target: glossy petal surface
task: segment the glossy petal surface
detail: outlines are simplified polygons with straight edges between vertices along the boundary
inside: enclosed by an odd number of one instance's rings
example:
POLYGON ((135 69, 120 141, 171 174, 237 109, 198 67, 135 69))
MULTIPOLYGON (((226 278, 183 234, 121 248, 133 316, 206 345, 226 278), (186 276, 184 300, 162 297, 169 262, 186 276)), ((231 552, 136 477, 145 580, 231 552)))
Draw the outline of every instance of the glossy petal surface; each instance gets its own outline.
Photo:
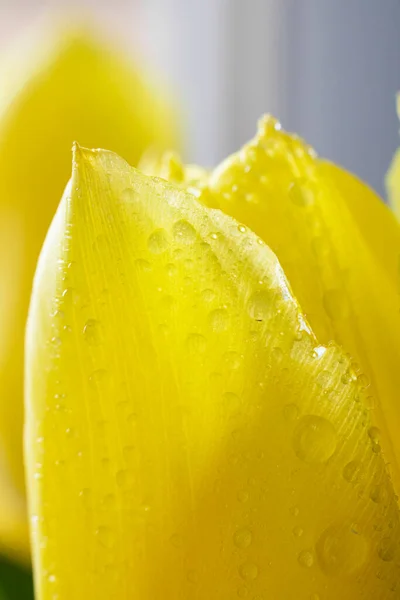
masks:
POLYGON ((393 215, 372 190, 348 173, 332 164, 319 160, 313 151, 302 140, 283 131, 273 117, 266 117, 260 121, 256 137, 224 162, 209 176, 208 186, 199 182, 197 195, 206 205, 218 207, 255 231, 275 252, 308 319, 319 340, 324 343, 334 340, 354 357, 354 368, 372 401, 378 403, 375 416, 380 427, 386 431, 386 450, 398 492, 400 488, 400 404, 397 397, 400 384, 400 342, 399 283, 400 229, 393 215))
MULTIPOLYGON (((14 511, 14 507, 2 506, 7 496, 19 495, 18 505, 23 503, 22 431, 23 341, 26 317, 34 269, 44 237, 70 173, 70 147, 77 137, 92 146, 103 145, 122 152, 134 165, 148 144, 159 143, 163 148, 175 143, 173 117, 164 105, 158 94, 126 60, 100 40, 83 33, 64 33, 49 39, 49 32, 44 31, 36 47, 24 48, 26 54, 8 66, 4 65, 1 75, 0 108, 0 285, 1 292, 0 323, 2 332, 0 350, 0 444, 7 470, 2 472, 3 487, 11 491, 0 495, 0 511, 14 511)), ((10 536, 0 526, 0 540, 14 552, 27 554, 27 536, 10 536)), ((18 530, 24 530, 25 525, 22 519, 18 530)))
POLYGON ((385 465, 384 435, 371 422, 371 406, 344 353, 333 345, 322 347, 313 336, 273 252, 253 234, 219 211, 205 208, 191 195, 160 180, 147 178, 110 152, 77 150, 73 175, 47 237, 36 276, 27 334, 27 409, 26 452, 38 600, 154 598, 212 600, 240 597, 259 598, 350 600, 393 598, 399 579, 399 509, 385 465))

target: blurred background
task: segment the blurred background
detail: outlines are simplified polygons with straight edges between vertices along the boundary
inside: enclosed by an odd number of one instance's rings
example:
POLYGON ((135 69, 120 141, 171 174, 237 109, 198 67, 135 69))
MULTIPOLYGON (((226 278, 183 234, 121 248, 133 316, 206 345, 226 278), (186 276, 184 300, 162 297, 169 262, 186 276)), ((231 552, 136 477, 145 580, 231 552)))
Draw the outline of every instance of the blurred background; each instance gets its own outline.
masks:
POLYGON ((398 122, 395 110, 395 95, 400 86, 400 0, 112 0, 84 0, 75 4, 67 0, 0 0, 0 41, 3 51, 11 39, 49 9, 68 8, 95 14, 137 56, 154 67, 180 101, 186 124, 186 159, 206 165, 213 165, 253 135, 257 118, 264 112, 272 112, 281 120, 285 128, 295 131, 306 138, 320 154, 341 164, 363 178, 380 193, 384 193, 383 178, 398 141, 398 122))
MULTIPOLYGON (((305 137, 321 155, 339 163, 359 176, 384 196, 384 176, 398 143, 398 122, 395 105, 396 91, 400 89, 400 0, 81 0, 78 4, 66 0, 0 0, 0 56, 8 61, 11 45, 50 11, 66 10, 96 20, 124 47, 172 93, 180 107, 185 137, 185 160, 211 167, 254 135, 257 120, 262 113, 271 112, 281 120, 284 127, 305 137)), ((30 570, 3 558, 0 562, 0 600, 28 599, 33 597, 30 570)))

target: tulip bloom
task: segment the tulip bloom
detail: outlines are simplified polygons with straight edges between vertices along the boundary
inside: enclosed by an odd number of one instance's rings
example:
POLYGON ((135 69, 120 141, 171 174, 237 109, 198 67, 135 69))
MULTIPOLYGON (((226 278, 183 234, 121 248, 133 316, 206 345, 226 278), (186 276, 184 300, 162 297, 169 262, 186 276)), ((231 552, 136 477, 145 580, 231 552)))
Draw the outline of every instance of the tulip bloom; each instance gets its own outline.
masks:
POLYGON ((384 360, 370 365, 378 336, 387 352, 396 352, 395 335, 398 322, 390 311, 397 300, 390 251, 379 246, 379 229, 371 230, 371 222, 388 224, 387 241, 394 246, 400 237, 395 223, 370 190, 344 172, 319 160, 302 142, 283 133, 274 120, 262 120, 257 138, 211 174, 182 166, 169 156, 166 169, 174 183, 142 174, 112 152, 75 148, 72 176, 48 234, 37 269, 28 324, 26 350, 26 453, 36 587, 39 600, 132 598, 259 599, 350 600, 394 598, 400 579, 400 518, 397 497, 397 440, 393 433, 398 412, 393 395, 381 399, 380 390, 394 387, 396 368, 386 384, 379 376, 384 360), (360 367, 348 352, 356 340, 360 367))
POLYGON ((51 38, 45 34, 29 57, 25 57, 25 64, 14 65, 3 75, 0 98, 0 173, 1 223, 0 274, 1 293, 0 398, 0 444, 2 461, 0 465, 0 547, 19 556, 28 556, 28 536, 25 522, 24 477, 22 456, 23 386, 23 347, 24 331, 33 274, 41 245, 70 171, 69 147, 76 138, 91 146, 104 146, 120 152, 134 165, 147 145, 157 143, 162 147, 168 147, 176 141, 173 115, 156 93, 126 60, 95 37, 83 31, 61 32, 51 38))

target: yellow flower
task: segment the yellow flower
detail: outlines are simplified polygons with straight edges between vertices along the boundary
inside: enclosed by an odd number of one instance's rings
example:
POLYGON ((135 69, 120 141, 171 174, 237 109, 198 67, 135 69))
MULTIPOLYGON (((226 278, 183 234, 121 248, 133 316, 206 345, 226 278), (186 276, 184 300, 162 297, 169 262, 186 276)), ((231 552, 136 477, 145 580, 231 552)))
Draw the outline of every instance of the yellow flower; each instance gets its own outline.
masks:
POLYGON ((174 118, 157 93, 125 59, 94 36, 84 31, 58 31, 54 34, 41 31, 41 39, 35 48, 30 47, 16 65, 3 66, 0 96, 0 284, 1 288, 0 403, 0 445, 1 451, 0 478, 0 547, 19 556, 28 556, 28 536, 25 522, 24 477, 22 462, 22 439, 23 337, 32 279, 38 254, 47 229, 70 172, 70 146, 77 137, 89 145, 108 147, 121 153, 134 165, 147 145, 157 143, 164 148, 176 142, 174 118))
MULTIPOLYGON (((173 156, 168 158, 176 184, 143 175, 113 153, 75 148, 72 177, 50 229, 38 264, 28 324, 26 351, 26 452, 37 599, 184 598, 208 599, 249 598, 348 600, 393 598, 400 579, 400 514, 391 476, 397 477, 395 437, 385 415, 397 415, 393 397, 380 398, 348 354, 353 338, 344 325, 356 331, 359 357, 373 356, 372 334, 360 330, 368 326, 392 353, 397 323, 378 309, 392 310, 392 295, 374 308, 375 291, 394 294, 391 251, 380 249, 378 233, 369 229, 371 219, 388 223, 387 241, 396 246, 398 229, 373 194, 348 175, 316 159, 300 141, 281 133, 273 120, 262 121, 257 139, 211 174, 188 172, 173 156), (308 322, 271 245, 279 248, 294 291, 311 315, 308 322), (217 205, 237 216, 239 221, 206 205, 217 205), (364 308, 354 289, 362 295, 371 282, 364 308), (340 335, 344 350, 331 340, 340 335), (260 239, 243 221, 263 235, 260 239)), ((360 360, 379 395, 379 367, 360 360)))

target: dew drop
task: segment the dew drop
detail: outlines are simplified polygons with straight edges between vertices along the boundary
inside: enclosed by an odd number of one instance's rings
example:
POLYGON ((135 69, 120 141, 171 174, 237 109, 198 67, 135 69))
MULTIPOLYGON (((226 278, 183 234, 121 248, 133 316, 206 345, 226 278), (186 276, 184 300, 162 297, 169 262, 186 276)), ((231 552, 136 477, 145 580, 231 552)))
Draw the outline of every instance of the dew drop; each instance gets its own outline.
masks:
POLYGON ((80 497, 83 504, 86 509, 90 510, 92 505, 92 497, 91 490, 88 488, 83 488, 79 493, 79 497, 80 497))
POLYGON ((160 254, 166 251, 168 247, 168 239, 166 231, 163 229, 157 229, 149 236, 147 244, 150 252, 154 254, 160 254))
POLYGON ((298 562, 301 566, 305 568, 309 568, 313 566, 314 560, 313 553, 308 550, 304 550, 299 553, 298 558, 298 562))
POLYGON ((177 272, 177 268, 175 264, 173 263, 168 263, 165 268, 168 276, 171 277, 175 276, 177 272))
POLYGON ((152 269, 151 265, 147 260, 139 258, 135 260, 135 266, 137 270, 143 273, 150 272, 152 269))
POLYGON ((237 590, 237 594, 239 598, 246 598, 248 595, 248 591, 247 587, 243 585, 244 586, 239 586, 237 590))
POLYGON ((206 351, 207 345, 207 341, 205 337, 200 334, 192 333, 187 336, 186 342, 186 346, 189 353, 193 355, 198 354, 202 354, 206 351))
POLYGON ((386 498, 386 493, 385 488, 381 485, 378 484, 373 486, 370 492, 370 499, 377 504, 383 502, 386 498))
POLYGON ((186 245, 190 245, 194 243, 196 239, 196 232, 194 228, 190 223, 185 220, 180 220, 173 224, 173 235, 176 241, 182 244, 186 245))
POLYGON ((208 322, 211 328, 216 332, 220 332, 225 331, 228 327, 229 322, 229 318, 227 310, 223 308, 219 308, 221 309, 216 309, 210 312, 208 316, 208 322))
POLYGON ((333 320, 340 320, 348 318, 350 313, 350 309, 349 305, 348 300, 344 291, 339 289, 332 289, 326 291, 324 295, 323 300, 325 310, 329 317, 333 320))
POLYGON ((353 382, 354 377, 353 373, 351 371, 347 370, 342 376, 341 378, 341 382, 345 385, 348 385, 352 380, 353 382))
POLYGON ((239 569, 239 573, 241 577, 245 580, 250 581, 256 579, 259 571, 257 565, 251 562, 250 562, 243 564, 239 569))
POLYGON ((369 551, 369 545, 367 540, 359 531, 356 525, 343 524, 330 526, 323 532, 316 545, 316 550, 319 563, 322 569, 327 575, 336 576, 350 575, 361 568, 367 559, 369 551))
POLYGON ((327 388, 329 385, 332 377, 330 371, 326 370, 323 370, 317 375, 315 380, 318 386, 322 388, 327 388))
POLYGON ((370 427, 368 431, 368 435, 371 441, 372 447, 373 452, 378 453, 380 450, 380 432, 378 428, 376 427, 370 427))
POLYGON ((257 291, 250 297, 248 305, 248 310, 250 317, 257 321, 264 321, 268 316, 270 312, 271 306, 271 302, 270 295, 265 291, 257 291))
POLYGON ((378 547, 378 554, 381 560, 385 562, 390 562, 395 559, 396 551, 396 543, 390 537, 384 537, 381 541, 378 547))
POLYGON ((239 502, 244 503, 248 501, 249 497, 249 493, 245 490, 240 490, 237 494, 237 498, 239 502))
POLYGON ((322 417, 314 415, 307 415, 301 418, 293 434, 293 447, 296 454, 303 461, 310 464, 326 462, 334 453, 336 449, 337 439, 335 430, 332 424, 326 419, 322 417))
POLYGON ((240 233, 245 233, 246 231, 246 227, 242 225, 240 225, 239 224, 238 229, 240 233))
POLYGON ((133 189, 131 188, 125 188, 127 189, 123 190, 120 196, 120 200, 124 203, 130 203, 134 201, 135 199, 135 193, 133 189))
POLYGON ((356 482, 359 478, 360 472, 360 464, 356 461, 352 461, 348 463, 347 463, 343 469, 343 477, 347 482, 352 483, 356 482))
POLYGON ((378 428, 376 427, 370 427, 368 431, 368 436, 370 437, 371 441, 375 443, 379 443, 380 432, 378 428))
POLYGON ((293 535, 297 538, 301 537, 303 535, 304 531, 301 527, 297 526, 293 529, 293 535))
POLYGON ((206 289, 201 292, 201 297, 203 301, 204 302, 209 303, 213 301, 215 297, 215 292, 211 289, 206 289))
POLYGON ((83 332, 84 338, 89 345, 99 345, 101 340, 100 324, 97 320, 93 319, 88 319, 84 325, 83 332))
POLYGON ((247 528, 241 528, 236 531, 233 538, 235 546, 241 549, 243 549, 247 548, 251 545, 252 541, 252 531, 247 528))

